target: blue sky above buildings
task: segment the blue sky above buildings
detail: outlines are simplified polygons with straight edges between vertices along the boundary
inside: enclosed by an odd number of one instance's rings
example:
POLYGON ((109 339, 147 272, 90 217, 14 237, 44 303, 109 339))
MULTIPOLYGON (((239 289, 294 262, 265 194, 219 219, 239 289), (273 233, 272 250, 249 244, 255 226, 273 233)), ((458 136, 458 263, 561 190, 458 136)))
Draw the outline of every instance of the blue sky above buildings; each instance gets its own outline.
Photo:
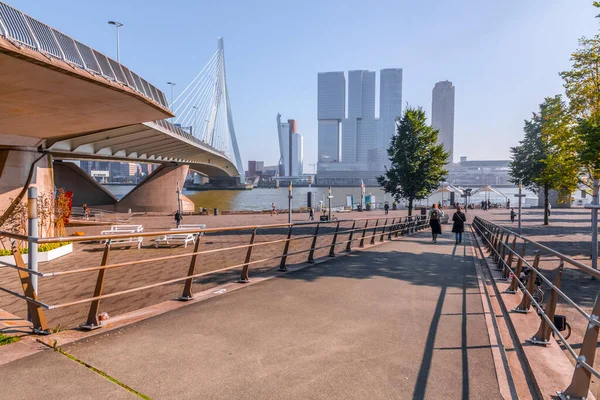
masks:
POLYGON ((114 19, 126 25, 121 29, 121 62, 170 95, 167 81, 177 82, 176 92, 183 89, 201 69, 215 51, 218 37, 224 36, 228 83, 238 140, 244 163, 250 159, 264 160, 266 164, 276 164, 278 157, 276 115, 297 120, 299 132, 304 135, 304 171, 311 171, 317 155, 317 72, 363 69, 404 68, 403 103, 423 107, 429 116, 431 108, 431 91, 436 81, 449 80, 456 86, 455 159, 464 154, 471 159, 501 159, 509 157, 509 147, 515 145, 522 136, 522 123, 545 97, 563 92, 559 71, 570 68, 569 55, 576 49, 579 36, 596 34, 600 20, 593 18, 597 13, 588 0, 541 0, 490 2, 473 0, 383 1, 228 1, 212 2, 181 0, 140 0, 91 2, 68 0, 7 0, 8 4, 115 58, 115 29, 106 22, 114 19))

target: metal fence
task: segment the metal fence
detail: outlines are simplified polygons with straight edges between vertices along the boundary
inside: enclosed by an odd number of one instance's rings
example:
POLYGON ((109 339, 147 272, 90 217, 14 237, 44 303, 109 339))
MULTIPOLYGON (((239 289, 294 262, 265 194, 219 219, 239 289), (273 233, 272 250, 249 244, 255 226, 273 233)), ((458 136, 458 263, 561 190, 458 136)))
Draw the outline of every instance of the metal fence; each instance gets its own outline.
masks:
POLYGON ((599 333, 600 299, 597 293, 591 313, 585 311, 560 289, 565 263, 596 279, 600 279, 600 272, 530 239, 479 217, 475 217, 472 227, 483 243, 504 279, 512 281, 505 293, 522 293, 522 300, 513 312, 528 312, 533 304, 541 318, 538 330, 528 341, 535 345, 549 345, 552 335, 561 343, 576 363, 570 385, 565 390, 556 393, 564 399, 580 399, 588 396, 592 375, 600 379, 600 373, 593 367, 599 333), (578 354, 562 335, 561 331, 555 324, 555 312, 559 297, 577 311, 587 322, 581 350, 578 354), (539 269, 540 257, 542 252, 555 258, 559 265, 554 271, 554 277, 545 276, 539 269), (544 308, 535 298, 535 286, 536 276, 550 287, 550 295, 544 308), (527 248, 534 250, 534 260, 532 264, 525 260, 525 252, 527 248), (529 268, 529 276, 524 284, 520 278, 524 267, 529 268))
POLYGON ((14 263, 2 263, 4 267, 15 269, 18 274, 23 291, 23 295, 0 285, 0 290, 27 302, 28 311, 35 332, 43 334, 49 331, 44 311, 90 303, 87 320, 81 327, 92 329, 102 326, 99 320, 100 302, 104 299, 120 296, 165 285, 183 283, 183 290, 179 300, 188 300, 193 297, 192 288, 193 280, 205 276, 241 268, 239 283, 249 282, 249 266, 264 265, 279 260, 279 271, 287 271, 287 257, 299 254, 307 254, 306 262, 311 263, 315 262, 315 250, 328 249, 328 257, 334 257, 336 253, 336 246, 345 246, 345 251, 350 252, 357 243, 359 248, 364 247, 366 240, 372 244, 415 232, 428 227, 428 217, 424 216, 411 217, 380 218, 298 223, 231 227, 221 228, 135 233, 128 233, 92 236, 43 238, 34 238, 0 231, 0 237, 10 238, 14 263), (76 242, 106 241, 103 251, 101 264, 85 268, 50 272, 40 272, 26 267, 16 241, 41 244, 58 243, 67 241, 76 242), (109 263, 111 241, 136 237, 156 237, 175 234, 193 234, 197 236, 191 252, 160 257, 144 258, 142 249, 139 260, 117 263, 109 263), (119 268, 128 268, 145 263, 171 262, 188 257, 190 261, 186 275, 136 287, 134 282, 127 282, 128 289, 105 294, 105 278, 109 270, 119 268), (50 304, 38 298, 32 277, 41 279, 76 274, 84 274, 97 271, 94 290, 90 297, 73 301, 68 301, 57 304, 50 304), (236 231, 251 231, 250 243, 214 249, 201 250, 202 234, 220 234, 227 235, 236 231), (223 252, 228 263, 217 269, 200 273, 196 272, 204 256, 223 252), (253 249, 277 244, 283 246, 282 253, 259 259, 252 259, 253 249), (260 233, 273 228, 287 229, 287 236, 281 239, 256 242, 256 238, 260 233), (305 239, 311 246, 290 252, 290 243, 305 239), (234 259, 235 250, 245 250, 244 261, 234 259), (317 239, 331 237, 326 245, 317 246, 317 239), (347 240, 339 240, 338 236, 348 233, 347 240), (353 226, 348 229, 339 227, 342 223, 353 226), (301 233, 307 229, 314 229, 312 234, 301 233), (325 233, 323 226, 330 228, 325 233))
POLYGON ((70 65, 84 70, 113 82, 117 82, 134 90, 145 97, 168 109, 169 105, 163 92, 116 61, 37 20, 0 1, 0 35, 19 47, 25 47, 39 52, 50 58, 60 60, 70 65))

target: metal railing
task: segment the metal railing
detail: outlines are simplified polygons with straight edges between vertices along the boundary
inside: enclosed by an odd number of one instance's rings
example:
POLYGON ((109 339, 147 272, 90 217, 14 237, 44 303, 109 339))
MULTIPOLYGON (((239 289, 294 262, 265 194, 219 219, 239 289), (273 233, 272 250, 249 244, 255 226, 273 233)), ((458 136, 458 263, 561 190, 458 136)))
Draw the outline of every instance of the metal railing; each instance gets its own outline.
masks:
POLYGON ((25 47, 39 52, 52 59, 57 59, 96 75, 101 76, 110 81, 119 83, 132 89, 138 93, 167 109, 170 108, 164 93, 123 65, 45 24, 0 1, 0 35, 19 47, 25 47))
POLYGON ((598 293, 590 314, 586 312, 560 289, 562 275, 565 263, 595 278, 600 278, 600 272, 565 255, 503 227, 495 224, 479 217, 475 217, 472 227, 483 243, 498 270, 502 272, 502 278, 512 283, 504 293, 515 294, 520 290, 523 294, 520 304, 512 311, 517 312, 528 312, 533 304, 541 318, 538 330, 528 341, 535 345, 549 345, 551 334, 562 343, 570 356, 574 359, 576 363, 570 385, 564 391, 556 391, 562 399, 582 399, 588 396, 592 375, 600 379, 600 373, 593 366, 600 327, 600 297, 598 293), (559 297, 571 306, 584 318, 588 321, 580 353, 576 353, 573 347, 568 343, 555 323, 555 314, 557 303, 559 297), (539 270, 540 256, 542 252, 556 258, 559 263, 552 280, 539 270), (534 295, 536 276, 550 287, 550 295, 544 308, 536 299, 534 295), (526 247, 534 249, 534 261, 530 264, 525 258, 526 247), (525 284, 520 278, 524 265, 530 272, 525 284), (520 244, 520 250, 516 249, 520 244))
POLYGON ((0 285, 0 290, 27 302, 28 310, 35 332, 43 334, 49 332, 44 310, 52 310, 86 303, 90 303, 87 320, 81 327, 88 329, 94 329, 101 326, 98 315, 101 300, 152 288, 183 282, 184 286, 180 300, 188 300, 193 297, 192 288, 193 280, 205 276, 241 268, 240 282, 244 283, 249 281, 249 267, 279 260, 279 271, 287 271, 287 258, 294 255, 309 253, 305 262, 315 263, 315 251, 329 248, 328 257, 335 257, 336 246, 345 245, 345 252, 351 252, 354 243, 358 242, 358 248, 363 248, 368 239, 372 245, 377 241, 382 242, 399 236, 413 233, 427 227, 428 219, 425 215, 415 217, 375 218, 282 224, 228 227, 224 228, 177 230, 177 234, 193 234, 197 235, 192 252, 159 257, 145 258, 127 262, 109 263, 109 259, 112 240, 140 237, 155 237, 174 234, 173 231, 148 232, 74 237, 35 238, 3 232, 0 235, 11 239, 11 247, 15 263, 1 263, 3 267, 12 268, 18 272, 23 295, 0 285), (62 242, 88 242, 105 240, 101 264, 84 268, 50 272, 40 272, 26 268, 16 241, 28 241, 32 243, 44 244, 62 242), (169 262, 182 258, 191 258, 187 274, 171 279, 106 294, 104 288, 106 275, 109 270, 119 268, 126 268, 145 263, 169 262), (92 297, 56 304, 49 304, 39 299, 32 283, 31 277, 46 278, 92 272, 98 272, 92 297), (252 231, 249 243, 221 248, 200 250, 202 234, 228 234, 235 231, 252 231), (228 259, 234 250, 246 250, 243 263, 231 260, 231 265, 201 273, 196 272, 201 257, 217 253, 229 253, 228 259), (275 244, 283 244, 283 250, 280 254, 252 261, 253 248, 275 244), (259 232, 275 228, 287 228, 287 234, 284 238, 260 242, 255 242, 259 232), (295 251, 290 251, 290 243, 303 239, 312 239, 310 247, 295 251), (295 230, 315 227, 312 234, 293 235, 295 230), (325 245, 317 246, 317 239, 329 236, 333 239, 325 245), (337 236, 348 233, 348 239, 339 241, 337 236), (353 224, 350 229, 340 228, 341 223, 353 224), (326 232, 321 229, 324 225, 333 228, 326 232))

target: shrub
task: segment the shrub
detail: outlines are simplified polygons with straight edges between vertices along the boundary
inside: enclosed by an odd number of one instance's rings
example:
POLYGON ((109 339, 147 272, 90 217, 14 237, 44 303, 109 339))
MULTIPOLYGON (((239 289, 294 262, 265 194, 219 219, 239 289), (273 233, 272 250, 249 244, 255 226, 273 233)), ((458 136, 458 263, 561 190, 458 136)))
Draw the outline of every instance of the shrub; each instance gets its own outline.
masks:
MULTIPOLYGON (((52 243, 42 244, 38 246, 38 252, 47 252, 51 250, 53 250, 71 243, 72 242, 62 242, 58 243, 52 243)), ((12 251, 9 249, 0 249, 0 256, 7 256, 12 255, 12 251)), ((28 252, 28 248, 24 248, 20 249, 21 254, 27 254, 28 252)))

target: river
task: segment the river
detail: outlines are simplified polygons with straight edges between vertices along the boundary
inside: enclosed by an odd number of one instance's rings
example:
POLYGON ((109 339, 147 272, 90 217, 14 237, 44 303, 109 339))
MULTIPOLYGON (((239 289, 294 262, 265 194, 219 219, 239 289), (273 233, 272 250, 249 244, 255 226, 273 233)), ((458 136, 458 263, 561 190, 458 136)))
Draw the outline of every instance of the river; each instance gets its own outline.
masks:
MULTIPOLYGON (((222 210, 255 210, 270 209, 272 202, 279 209, 288 209, 288 187, 278 189, 258 189, 239 191, 228 190, 192 191, 184 190, 183 194, 193 201, 196 209, 200 207, 209 208, 218 208, 222 210)), ((313 192, 313 206, 317 205, 322 200, 327 207, 328 188, 324 187, 298 187, 293 189, 293 208, 305 207, 307 203, 307 192, 313 192)), ((347 196, 353 196, 355 205, 360 202, 360 187, 332 187, 332 206, 343 206, 347 204, 347 196)), ((385 194, 380 188, 366 187, 365 193, 374 197, 371 202, 383 203, 387 201, 392 202, 392 198, 389 194, 385 194)), ((491 201, 505 203, 506 197, 510 198, 512 203, 516 205, 518 199, 513 196, 519 190, 515 188, 502 188, 498 190, 507 197, 492 194, 491 201)), ((120 199, 133 189, 135 185, 114 185, 106 184, 105 187, 120 199)), ((427 201, 423 201, 423 205, 442 200, 442 194, 435 194, 427 201)), ((526 202, 537 204, 537 196, 530 192, 526 192, 527 197, 526 202)), ((472 202, 480 202, 484 197, 483 192, 472 197, 472 202)), ((449 193, 443 193, 445 202, 449 200, 449 193)))

